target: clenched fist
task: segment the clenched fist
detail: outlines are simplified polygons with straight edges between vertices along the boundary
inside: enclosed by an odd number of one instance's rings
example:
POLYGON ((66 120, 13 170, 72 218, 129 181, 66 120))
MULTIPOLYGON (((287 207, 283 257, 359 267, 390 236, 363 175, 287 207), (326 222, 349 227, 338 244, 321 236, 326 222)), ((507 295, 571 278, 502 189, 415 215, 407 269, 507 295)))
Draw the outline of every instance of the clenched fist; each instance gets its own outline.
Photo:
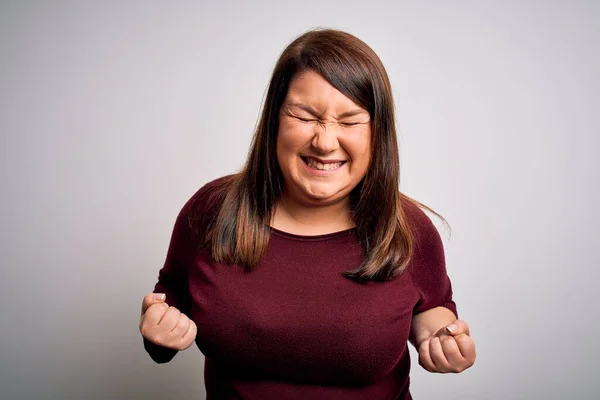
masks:
POLYGON ((176 350, 184 350, 192 345, 196 337, 197 329, 196 324, 176 308, 168 306, 165 294, 149 293, 143 300, 139 328, 143 337, 158 345, 176 350))
POLYGON ((456 320, 451 324, 441 329, 433 335, 423 340, 419 347, 419 362, 421 366, 429 372, 448 373, 459 373, 470 367, 475 363, 476 353, 474 342, 470 336, 470 331, 467 323, 461 320, 456 320))

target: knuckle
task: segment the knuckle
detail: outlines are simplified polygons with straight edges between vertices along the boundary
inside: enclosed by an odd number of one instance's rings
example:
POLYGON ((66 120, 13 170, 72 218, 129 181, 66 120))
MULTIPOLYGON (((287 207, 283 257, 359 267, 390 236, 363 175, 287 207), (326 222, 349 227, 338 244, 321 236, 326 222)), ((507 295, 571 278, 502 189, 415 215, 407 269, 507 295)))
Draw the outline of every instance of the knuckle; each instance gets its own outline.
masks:
POLYGON ((181 338, 177 340, 176 340, 173 345, 174 348, 180 351, 185 349, 187 347, 185 347, 182 339, 181 338))
POLYGON ((189 326, 190 321, 186 315, 182 314, 179 319, 178 322, 178 326, 181 328, 185 328, 186 330, 189 326))
POLYGON ((152 310, 152 312, 157 312, 166 311, 167 307, 162 303, 160 304, 153 304, 149 306, 147 310, 149 311, 152 310))
POLYGON ((163 305, 162 309, 164 310, 163 313, 167 316, 172 316, 174 313, 173 307, 167 306, 168 305, 163 305))
POLYGON ((147 338, 148 338, 149 334, 148 328, 147 324, 141 324, 140 327, 140 331, 142 335, 143 336, 147 338))
POLYGON ((162 315, 166 314, 168 311, 168 306, 163 303, 161 304, 156 304, 151 307, 156 307, 157 312, 161 314, 162 315))
POLYGON ((152 338, 153 341, 158 345, 163 345, 164 343, 164 341, 162 335, 158 334, 155 334, 152 338))

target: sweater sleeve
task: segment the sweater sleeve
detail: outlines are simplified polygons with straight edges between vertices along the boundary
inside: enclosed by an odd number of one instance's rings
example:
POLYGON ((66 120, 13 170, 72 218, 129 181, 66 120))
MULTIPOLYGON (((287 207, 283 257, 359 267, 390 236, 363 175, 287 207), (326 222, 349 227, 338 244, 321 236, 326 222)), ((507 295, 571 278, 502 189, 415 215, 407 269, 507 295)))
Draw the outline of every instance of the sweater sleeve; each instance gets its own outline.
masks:
MULTIPOLYGON (((192 201, 190 199, 182 209, 176 219, 172 233, 165 261, 163 266, 158 275, 158 281, 155 286, 153 293, 166 293, 166 303, 170 306, 175 307, 183 313, 189 316, 191 305, 191 297, 189 292, 187 268, 189 268, 189 263, 194 250, 191 241, 191 237, 187 221, 188 211, 192 201)), ((153 343, 145 338, 143 340, 145 349, 153 360, 158 363, 165 363, 169 361, 177 354, 177 350, 170 349, 153 343)))
POLYGON ((458 317, 456 305, 452 297, 452 287, 451 282, 447 274, 443 244, 438 231, 427 215, 421 210, 412 204, 407 211, 412 220, 416 238, 414 257, 409 267, 410 274, 419 294, 419 299, 413 310, 413 314, 418 314, 433 308, 441 306, 450 310, 458 317))

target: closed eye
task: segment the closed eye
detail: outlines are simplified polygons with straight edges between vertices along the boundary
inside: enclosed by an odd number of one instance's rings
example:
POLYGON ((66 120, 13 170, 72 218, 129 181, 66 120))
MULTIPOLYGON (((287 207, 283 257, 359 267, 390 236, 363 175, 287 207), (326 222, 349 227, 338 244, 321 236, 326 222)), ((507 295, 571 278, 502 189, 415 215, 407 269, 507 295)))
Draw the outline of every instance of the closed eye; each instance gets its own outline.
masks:
POLYGON ((315 119, 308 119, 295 116, 297 117, 294 117, 303 122, 317 122, 317 120, 315 119))
MULTIPOLYGON (((293 116, 293 117, 302 122, 308 123, 312 123, 319 122, 319 120, 317 119, 312 119, 304 118, 297 116, 293 116)), ((340 125, 344 127, 352 127, 363 124, 362 122, 339 122, 340 125)))

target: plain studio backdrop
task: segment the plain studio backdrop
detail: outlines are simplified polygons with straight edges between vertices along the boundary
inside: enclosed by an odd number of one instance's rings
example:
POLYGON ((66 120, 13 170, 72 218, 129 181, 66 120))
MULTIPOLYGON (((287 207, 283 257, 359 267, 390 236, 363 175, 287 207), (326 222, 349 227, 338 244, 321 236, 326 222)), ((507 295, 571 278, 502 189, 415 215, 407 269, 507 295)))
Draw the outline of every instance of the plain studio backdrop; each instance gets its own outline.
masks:
POLYGON ((600 393, 598 374, 600 318, 597 308, 600 258, 599 127, 600 3, 595 1, 324 1, 200 2, 124 1, 37 1, 0 2, 1 241, 0 246, 0 399, 204 399, 203 356, 194 346, 166 365, 155 365, 143 350, 138 321, 142 296, 152 290, 163 262, 175 217, 186 200, 205 182, 237 170, 244 161, 272 69, 279 54, 291 40, 312 27, 330 27, 346 30, 368 43, 382 59, 393 85, 400 141, 402 190, 436 210, 449 220, 452 232, 440 225, 460 316, 470 324, 479 355, 475 367, 459 375, 430 374, 420 368, 413 349, 412 389, 415 399, 593 399, 600 393))

